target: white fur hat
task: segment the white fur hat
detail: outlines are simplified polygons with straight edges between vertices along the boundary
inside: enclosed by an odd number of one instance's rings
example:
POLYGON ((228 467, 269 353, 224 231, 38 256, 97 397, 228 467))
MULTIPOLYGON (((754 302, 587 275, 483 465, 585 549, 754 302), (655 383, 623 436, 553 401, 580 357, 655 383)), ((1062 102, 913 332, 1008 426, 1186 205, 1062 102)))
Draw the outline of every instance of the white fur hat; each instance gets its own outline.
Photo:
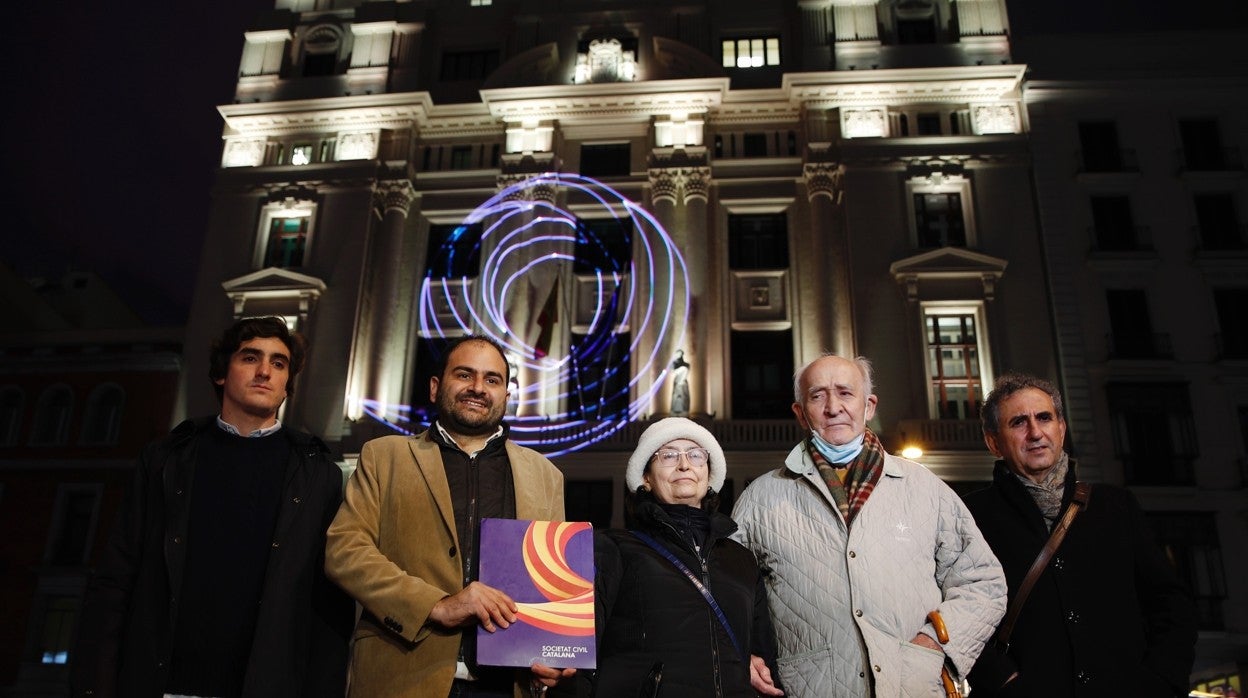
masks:
POLYGON ((655 422, 645 430, 639 440, 637 447, 629 459, 626 474, 626 483, 629 492, 634 492, 643 485, 643 475, 648 462, 656 451, 665 444, 678 439, 690 439, 709 452, 709 487, 717 492, 721 490, 726 474, 726 463, 722 448, 710 431, 698 424, 688 419, 680 417, 668 417, 655 422))

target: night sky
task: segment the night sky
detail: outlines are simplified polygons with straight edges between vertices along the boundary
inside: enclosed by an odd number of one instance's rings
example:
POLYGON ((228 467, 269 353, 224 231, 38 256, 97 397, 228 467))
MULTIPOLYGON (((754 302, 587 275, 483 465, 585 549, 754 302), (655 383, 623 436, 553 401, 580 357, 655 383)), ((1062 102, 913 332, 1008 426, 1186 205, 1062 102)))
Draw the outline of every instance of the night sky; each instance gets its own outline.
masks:
MULTIPOLYGON (((0 257, 21 276, 58 276, 68 269, 96 271, 150 324, 181 324, 185 319, 206 223, 213 172, 220 160, 222 122, 214 107, 231 101, 244 32, 258 15, 273 6, 272 0, 171 3, 143 0, 127 3, 42 1, 13 3, 5 10, 17 15, 10 64, 15 83, 2 110, 6 143, 3 160, 4 225, 0 227, 0 257)), ((1248 26, 1248 11, 1240 0, 1190 0, 1181 6, 1160 0, 1016 0, 1008 6, 1014 36, 1083 31, 1121 31, 1248 26)))

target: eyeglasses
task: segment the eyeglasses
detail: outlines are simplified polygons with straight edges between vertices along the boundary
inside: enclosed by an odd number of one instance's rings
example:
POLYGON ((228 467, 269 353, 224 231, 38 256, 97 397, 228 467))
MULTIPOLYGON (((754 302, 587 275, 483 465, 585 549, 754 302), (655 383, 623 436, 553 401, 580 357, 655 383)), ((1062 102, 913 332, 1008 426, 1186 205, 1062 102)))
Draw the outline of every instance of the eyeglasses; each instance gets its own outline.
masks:
POLYGON ((709 460, 709 452, 705 449, 699 447, 695 447, 685 451, 681 451, 673 449, 666 449, 658 451, 654 454, 660 464, 670 467, 674 467, 678 465, 681 457, 684 456, 692 467, 701 467, 706 466, 709 460))

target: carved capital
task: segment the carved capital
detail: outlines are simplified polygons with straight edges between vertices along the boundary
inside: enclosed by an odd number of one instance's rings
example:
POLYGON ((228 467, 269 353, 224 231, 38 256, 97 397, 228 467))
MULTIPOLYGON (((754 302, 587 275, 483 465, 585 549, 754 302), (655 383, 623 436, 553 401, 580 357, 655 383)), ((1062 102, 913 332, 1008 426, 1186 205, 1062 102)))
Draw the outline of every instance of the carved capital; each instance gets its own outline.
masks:
POLYGON ((826 196, 835 204, 841 204, 843 193, 842 181, 845 169, 840 163, 819 162, 803 164, 803 172, 808 192, 808 199, 813 202, 817 196, 826 196))
POLYGON ((709 197, 709 189, 711 174, 709 167, 692 167, 682 170, 683 179, 682 183, 684 192, 684 203, 687 204, 691 201, 696 200, 707 201, 709 197))
POLYGON ((399 180, 384 180, 378 182, 374 191, 374 204, 382 216, 393 211, 398 213, 405 217, 408 215, 410 208, 416 197, 416 193, 410 181, 406 179, 399 180))
POLYGON ((680 187, 680 170, 672 168, 653 168, 648 171, 651 190, 651 199, 653 206, 665 201, 675 205, 680 187))

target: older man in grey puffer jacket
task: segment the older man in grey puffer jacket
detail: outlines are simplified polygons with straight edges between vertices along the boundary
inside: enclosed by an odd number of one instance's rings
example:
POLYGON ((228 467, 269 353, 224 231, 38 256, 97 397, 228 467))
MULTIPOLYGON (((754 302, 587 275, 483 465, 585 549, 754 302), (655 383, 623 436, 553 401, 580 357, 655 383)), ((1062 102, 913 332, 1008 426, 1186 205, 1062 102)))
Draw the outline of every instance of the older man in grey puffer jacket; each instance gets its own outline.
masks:
POLYGON ((753 551, 766 574, 770 608, 778 637, 780 677, 788 696, 943 696, 940 675, 944 665, 956 676, 966 676, 1005 612, 1007 588, 1001 567, 958 495, 921 465, 886 453, 866 423, 873 416, 877 397, 871 392, 870 363, 826 355, 800 369, 795 380, 794 415, 811 436, 791 450, 783 467, 755 480, 741 495, 732 513, 740 528, 735 537, 753 551), (938 610, 950 636, 947 644, 939 644, 936 630, 926 616, 938 610))

